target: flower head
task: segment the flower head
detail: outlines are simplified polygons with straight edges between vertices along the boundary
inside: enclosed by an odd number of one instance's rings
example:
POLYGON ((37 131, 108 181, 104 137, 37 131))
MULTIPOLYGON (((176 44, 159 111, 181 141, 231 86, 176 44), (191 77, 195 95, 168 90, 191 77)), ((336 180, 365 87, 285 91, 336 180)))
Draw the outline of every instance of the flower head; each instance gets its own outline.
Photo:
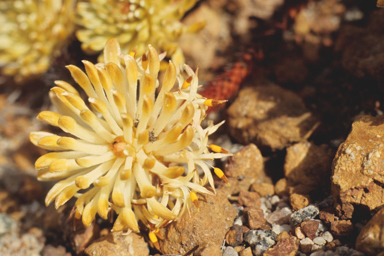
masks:
MULTIPOLYGON (((205 161, 228 156, 226 151, 215 145, 207 146, 208 138, 222 123, 215 125, 211 124, 203 129, 200 124, 205 117, 206 108, 217 102, 201 97, 197 92, 198 84, 197 74, 185 65, 186 75, 178 72, 171 60, 160 84, 158 77, 160 62, 164 55, 159 55, 151 45, 141 58, 135 59, 130 55, 121 55, 119 45, 116 39, 109 39, 105 47, 104 54, 105 62, 94 65, 84 60, 86 74, 74 65, 67 66, 74 79, 88 95, 88 105, 84 102, 75 88, 63 81, 55 81, 57 87, 51 88, 50 97, 60 113, 42 111, 37 118, 58 127, 71 136, 40 132, 31 133, 30 139, 35 145, 54 152, 43 155, 36 162, 37 176, 40 181, 60 180, 49 192, 46 198, 47 205, 54 201, 57 209, 73 197, 78 197, 75 206, 75 218, 82 218, 82 222, 88 227, 94 219, 97 212, 102 218, 107 219, 109 211, 113 210, 119 215, 113 227, 113 231, 128 230, 139 232, 137 221, 141 220, 152 231, 175 220, 194 203, 198 206, 196 193, 213 194, 214 186, 210 165, 205 161), (120 66, 122 58, 126 66, 120 66), (208 183, 212 190, 204 187, 208 183)), ((220 169, 214 168, 215 173, 222 179, 226 179, 220 169)))
MULTIPOLYGON (((177 43, 177 39, 185 32, 197 32, 204 26, 204 22, 196 23, 190 26, 185 26, 179 21, 186 12, 193 7, 197 0, 180 0, 176 1, 172 0, 80 0, 77 6, 77 12, 79 17, 78 23, 83 29, 78 30, 76 34, 78 39, 82 42, 82 47, 85 52, 92 54, 100 52, 108 39, 116 37, 122 48, 122 52, 127 53, 134 50, 139 57, 145 52, 148 44, 167 52, 167 56, 172 56, 172 60, 177 66, 184 63, 184 58, 182 52, 177 43)), ((98 61, 102 61, 101 57, 98 61)))
POLYGON ((72 33, 74 26, 74 11, 74 0, 44 0, 40 1, 32 0, 5 0, 0 2, 0 67, 4 75, 11 76, 15 76, 15 81, 19 83, 43 73, 47 70, 52 56, 57 55, 64 44, 68 36, 72 33))

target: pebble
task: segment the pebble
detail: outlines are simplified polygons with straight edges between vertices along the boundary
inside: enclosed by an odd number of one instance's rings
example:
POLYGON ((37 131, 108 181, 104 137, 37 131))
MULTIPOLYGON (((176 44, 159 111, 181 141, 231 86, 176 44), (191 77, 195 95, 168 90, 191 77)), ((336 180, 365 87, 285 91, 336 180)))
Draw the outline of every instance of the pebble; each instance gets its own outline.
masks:
POLYGON ((325 256, 325 252, 322 250, 318 250, 318 251, 311 253, 310 256, 325 256))
POLYGON ((276 207, 276 210, 278 210, 288 207, 286 208, 290 208, 290 205, 284 201, 282 201, 278 203, 276 207))
POLYGON ((301 223, 305 220, 314 218, 315 217, 319 214, 319 210, 316 206, 312 205, 310 205, 306 207, 299 210, 295 212, 290 215, 290 219, 293 225, 297 225, 301 223))
POLYGON ((260 198, 261 202, 261 205, 265 205, 266 208, 270 210, 271 208, 272 210, 272 205, 270 201, 271 200, 266 199, 268 198, 262 197, 260 198))
POLYGON ((254 251, 253 252, 256 256, 263 255, 263 253, 276 243, 276 238, 275 240, 270 237, 262 237, 260 241, 255 247, 254 251))
POLYGON ((328 231, 327 231, 323 233, 322 236, 325 240, 326 241, 329 243, 333 241, 333 237, 332 234, 328 231))
POLYGON ((270 238, 274 241, 276 241, 276 237, 277 237, 276 233, 271 230, 249 230, 244 236, 244 242, 245 240, 248 244, 253 245, 259 244, 263 238, 270 238))
POLYGON ((325 245, 326 244, 326 240, 322 237, 317 237, 313 239, 313 242, 316 244, 321 245, 325 245))
POLYGON ((314 244, 312 247, 312 251, 315 251, 324 249, 324 245, 322 245, 314 244))
POLYGON ((234 225, 242 226, 243 224, 243 216, 239 217, 237 217, 234 222, 234 225))
POLYGON ((300 227, 296 227, 295 230, 295 236, 299 239, 304 239, 305 237, 305 236, 302 231, 300 227))
POLYGON ((340 255, 357 256, 364 256, 364 253, 359 252, 353 249, 351 249, 346 246, 341 246, 336 248, 335 253, 336 253, 340 255))
POLYGON ((233 247, 229 246, 227 247, 226 247, 222 255, 225 256, 238 256, 238 253, 233 247))
POLYGON ((274 205, 280 202, 280 200, 279 196, 276 195, 272 196, 272 197, 270 201, 272 205, 274 205))
POLYGON ((290 216, 292 215, 292 212, 290 208, 289 207, 285 207, 283 208, 275 211, 267 216, 266 219, 270 224, 278 224, 280 225, 289 223, 290 216))
POLYGON ((305 238, 301 240, 300 241, 300 250, 305 253, 307 253, 311 252, 312 248, 312 247, 314 244, 314 242, 309 238, 305 238))

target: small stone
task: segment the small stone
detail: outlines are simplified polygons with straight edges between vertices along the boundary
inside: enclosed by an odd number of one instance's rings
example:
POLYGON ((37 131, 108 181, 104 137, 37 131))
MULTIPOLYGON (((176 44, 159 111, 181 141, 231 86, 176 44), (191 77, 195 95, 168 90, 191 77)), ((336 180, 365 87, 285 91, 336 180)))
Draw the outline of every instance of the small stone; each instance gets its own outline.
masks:
POLYGON ((260 208, 261 204, 261 202, 259 194, 255 192, 252 192, 241 190, 239 196, 238 202, 242 205, 248 207, 260 208))
POLYGON ((305 236, 300 227, 296 227, 295 230, 295 236, 299 239, 304 239, 305 237, 305 236))
POLYGON ((313 239, 313 242, 316 244, 321 245, 325 245, 326 244, 326 240, 322 237, 317 237, 313 239))
POLYGON ((99 237, 100 231, 99 225, 95 223, 93 224, 92 224, 88 227, 83 227, 79 229, 78 229, 73 233, 69 236, 71 236, 70 240, 76 254, 80 254, 81 253, 95 240, 99 237))
POLYGON ((265 217, 264 219, 264 214, 263 210, 259 209, 251 208, 248 207, 244 209, 244 213, 246 217, 246 219, 248 223, 249 228, 254 230, 256 229, 260 229, 266 222, 265 217))
POLYGON ((269 199, 265 197, 261 197, 260 199, 261 201, 261 205, 264 205, 266 209, 270 210, 272 209, 272 205, 269 199))
POLYGON ((293 225, 297 225, 301 223, 305 220, 314 218, 315 217, 319 214, 319 209, 313 205, 310 205, 306 207, 295 212, 291 214, 290 219, 293 224, 293 225))
POLYGON ((303 195, 294 193, 290 195, 290 203, 294 211, 296 211, 305 207, 309 205, 310 201, 310 199, 309 195, 303 195))
POLYGON ((284 196, 289 194, 289 186, 288 186, 286 178, 282 178, 276 182, 274 190, 275 190, 276 195, 278 195, 280 197, 284 196))
POLYGON ((249 231, 251 230, 246 226, 243 225, 242 227, 243 233, 244 234, 248 232, 249 231))
POLYGON ((301 240, 300 241, 300 250, 305 253, 307 253, 311 252, 312 248, 312 247, 314 243, 310 238, 305 238, 301 240))
POLYGON ((213 244, 209 244, 209 245, 205 247, 201 253, 201 255, 199 256, 222 256, 222 255, 221 251, 220 246, 217 246, 213 244))
POLYGON ((325 224, 330 225, 331 225, 331 224, 334 220, 334 216, 333 209, 325 209, 321 211, 320 210, 319 217, 322 221, 324 221, 325 224))
POLYGON ((243 222, 242 217, 237 217, 234 222, 234 225, 242 226, 243 224, 243 222))
POLYGON ((281 233, 282 232, 281 227, 281 226, 277 224, 273 224, 272 227, 272 231, 276 233, 277 235, 281 233))
POLYGON ((370 255, 376 255, 384 251, 384 238, 383 234, 384 226, 384 209, 382 209, 376 213, 360 232, 357 238, 356 243, 356 249, 364 252, 370 255))
POLYGON ((144 240, 143 236, 132 232, 132 233, 126 235, 121 232, 113 232, 108 235, 101 238, 97 240, 88 247, 84 251, 86 255, 91 256, 113 256, 117 255, 132 256, 149 256, 149 251, 147 243, 144 240))
POLYGON ((280 202, 280 200, 279 196, 276 195, 272 196, 272 197, 270 201, 272 205, 274 205, 280 202))
POLYGON ((353 232, 354 227, 351 221, 349 220, 338 220, 340 221, 336 221, 332 222, 331 229, 332 234, 336 236, 347 236, 353 232))
POLYGON ((274 195, 274 186, 273 184, 265 183, 255 183, 253 184, 252 185, 252 189, 256 192, 261 196, 263 197, 269 195, 274 195))
POLYGON ((280 225, 289 223, 290 217, 292 215, 292 211, 287 207, 286 207, 279 210, 275 211, 267 216, 266 219, 270 224, 278 224, 280 225))
POLYGON ((281 240, 282 239, 288 238, 291 236, 285 231, 281 231, 283 232, 279 232, 281 233, 277 235, 277 241, 281 240))
POLYGON ((249 230, 244 236, 244 241, 245 241, 252 246, 256 246, 257 244, 265 246, 269 245, 268 246, 268 247, 274 244, 276 240, 277 235, 271 230, 249 230), (273 243, 271 241, 272 239, 273 243))
POLYGON ((323 245, 313 244, 312 249, 312 251, 323 250, 325 246, 323 245))
POLYGON ((277 243, 274 247, 264 252, 263 256, 295 256, 298 250, 299 246, 298 241, 296 237, 289 237, 291 238, 286 238, 279 241, 277 243))
POLYGON ((333 241, 333 237, 331 233, 328 231, 327 231, 323 233, 322 236, 325 240, 329 243, 333 241))
POLYGON ((60 245, 57 247, 55 247, 51 245, 46 245, 41 253, 42 256, 71 256, 71 253, 67 253, 65 247, 64 247, 60 245))
POLYGON ((227 246, 229 247, 226 247, 223 253, 223 256, 238 256, 238 254, 236 250, 232 247, 231 246, 227 246))
POLYGON ((234 247, 239 245, 242 244, 243 240, 243 231, 242 226, 235 225, 231 227, 231 228, 226 235, 226 243, 229 245, 234 247))
POLYGON ((239 256, 253 256, 251 247, 248 247, 246 248, 239 253, 239 256))
POLYGON ((319 226, 320 222, 317 220, 307 220, 301 223, 301 229, 306 236, 313 240, 317 235, 317 233, 319 226))

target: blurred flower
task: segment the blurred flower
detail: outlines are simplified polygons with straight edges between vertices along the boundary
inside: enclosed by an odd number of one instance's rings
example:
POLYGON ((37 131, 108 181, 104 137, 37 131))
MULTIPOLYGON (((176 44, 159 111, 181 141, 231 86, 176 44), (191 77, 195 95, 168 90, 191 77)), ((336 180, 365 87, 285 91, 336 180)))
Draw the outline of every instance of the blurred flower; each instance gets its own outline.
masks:
MULTIPOLYGON (((78 30, 76 34, 78 39, 82 42, 82 48, 86 53, 91 54, 100 52, 108 39, 116 37, 122 48, 122 53, 128 53, 135 49, 137 56, 141 56, 149 43, 156 48, 167 52, 167 56, 171 57, 176 66, 184 63, 184 57, 182 52, 177 43, 177 39, 184 33, 192 33, 198 31, 205 26, 205 22, 194 23, 193 25, 185 26, 179 21, 187 11, 193 7, 197 0, 94 0, 80 0, 77 6, 77 12, 79 17, 77 21, 83 29, 78 30)), ((100 55, 99 62, 102 62, 102 55, 100 55)))
POLYGON ((15 81, 19 83, 44 73, 48 68, 52 56, 59 54, 68 37, 72 33, 74 26, 74 0, 2 0, 0 4, 0 67, 4 75, 10 76, 14 76, 15 81))
MULTIPOLYGON (((179 73, 171 60, 160 85, 157 79, 161 61, 165 54, 159 55, 151 45, 141 58, 135 60, 131 55, 121 55, 119 45, 116 39, 109 39, 104 50, 105 62, 94 65, 84 60, 86 74, 74 65, 67 66, 74 79, 84 90, 88 96, 88 105, 83 101, 75 88, 63 81, 55 81, 57 86, 51 89, 50 98, 61 114, 49 111, 42 111, 37 118, 61 129, 72 136, 61 136, 46 132, 31 132, 30 140, 37 146, 54 152, 43 155, 36 162, 35 166, 38 171, 38 179, 42 181, 60 180, 49 192, 46 198, 47 205, 54 201, 57 209, 74 196, 78 198, 75 204, 75 218, 80 219, 87 227, 91 224, 97 212, 102 218, 107 219, 109 211, 113 210, 119 215, 113 226, 113 231, 128 230, 139 232, 137 220, 140 220, 152 231, 176 220, 185 210, 190 208, 192 201, 198 208, 197 193, 214 194, 214 183, 209 164, 205 161, 230 155, 227 151, 216 145, 207 145, 209 135, 215 132, 222 123, 202 128, 200 124, 205 117, 207 108, 221 102, 204 98, 197 93, 198 83, 197 74, 185 65, 186 74, 179 73), (125 62, 125 67, 121 67, 121 59, 125 62), (207 183, 211 190, 204 187, 207 183)), ((226 177, 220 169, 214 167, 214 172, 226 182, 226 177)))

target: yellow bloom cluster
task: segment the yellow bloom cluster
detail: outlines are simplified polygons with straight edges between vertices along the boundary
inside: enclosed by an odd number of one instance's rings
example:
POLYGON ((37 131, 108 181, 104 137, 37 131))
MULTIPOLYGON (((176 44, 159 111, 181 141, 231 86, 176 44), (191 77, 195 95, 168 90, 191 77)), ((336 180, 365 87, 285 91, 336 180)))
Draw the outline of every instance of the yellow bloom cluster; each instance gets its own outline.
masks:
MULTIPOLYGON (((87 226, 91 224, 97 214, 106 220, 110 211, 115 211, 118 215, 113 227, 113 231, 128 230, 139 232, 138 222, 139 220, 152 231, 174 221, 195 203, 198 207, 196 193, 213 194, 215 190, 210 164, 206 161, 229 156, 228 152, 215 145, 207 145, 209 135, 215 132, 222 123, 202 128, 201 121, 206 117, 206 109, 217 101, 208 100, 197 93, 198 85, 197 73, 185 65, 181 74, 171 60, 160 84, 158 77, 160 62, 166 54, 159 54, 152 46, 139 58, 121 54, 117 39, 109 39, 105 47, 104 54, 104 63, 93 64, 84 60, 85 72, 73 65, 67 66, 73 78, 87 94, 88 104, 84 102, 75 88, 63 81, 55 81, 57 87, 51 88, 50 97, 58 112, 42 111, 37 118, 61 129, 70 135, 58 135, 47 132, 33 132, 30 136, 32 143, 39 147, 55 152, 44 154, 36 162, 35 166, 38 171, 38 179, 42 181, 59 180, 49 192, 46 198, 47 205, 54 201, 57 209, 73 197, 77 198, 75 205, 75 218, 80 219, 87 226), (211 189, 204 188, 208 183, 211 189)), ((225 181, 226 177, 220 169, 214 168, 215 173, 225 181)))
POLYGON ((14 76, 15 81, 19 83, 42 74, 48 69, 52 55, 59 54, 68 36, 73 32, 74 24, 74 0, 43 0, 39 1, 27 0, 1 0, 0 5, 0 67, 3 74, 9 76, 14 76))
MULTIPOLYGON (((176 1, 172 0, 80 0, 77 6, 78 17, 77 22, 82 28, 76 32, 77 37, 82 43, 82 49, 87 53, 92 54, 101 52, 107 40, 116 37, 122 48, 122 53, 128 53, 135 49, 137 55, 140 56, 144 53, 148 44, 150 44, 157 49, 167 52, 167 54, 177 66, 184 63, 184 57, 177 43, 177 39, 185 32, 192 33, 198 31, 205 26, 205 22, 196 23, 190 26, 185 26, 179 21, 186 12, 194 6, 197 0, 180 0, 176 1)), ((102 55, 100 55, 99 62, 102 62, 102 55)))

